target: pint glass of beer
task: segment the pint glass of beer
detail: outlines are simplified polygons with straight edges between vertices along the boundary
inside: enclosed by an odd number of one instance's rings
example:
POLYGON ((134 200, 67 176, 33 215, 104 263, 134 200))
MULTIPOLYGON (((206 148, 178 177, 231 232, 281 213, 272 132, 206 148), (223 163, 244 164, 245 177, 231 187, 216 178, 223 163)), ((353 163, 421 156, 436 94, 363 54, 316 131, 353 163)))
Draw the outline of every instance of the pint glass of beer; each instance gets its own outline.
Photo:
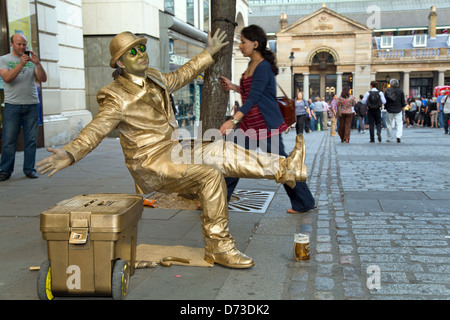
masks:
POLYGON ((293 249, 294 253, 294 257, 296 261, 309 260, 310 258, 310 250, 309 252, 310 246, 309 235, 299 233, 294 235, 294 247, 293 249))

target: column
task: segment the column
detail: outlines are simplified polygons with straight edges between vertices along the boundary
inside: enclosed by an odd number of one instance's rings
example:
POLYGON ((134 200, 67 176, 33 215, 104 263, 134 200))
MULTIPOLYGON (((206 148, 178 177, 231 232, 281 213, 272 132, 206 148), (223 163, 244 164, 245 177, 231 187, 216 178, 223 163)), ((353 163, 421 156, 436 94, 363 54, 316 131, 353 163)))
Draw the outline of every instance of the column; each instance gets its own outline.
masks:
POLYGON ((309 73, 303 73, 304 78, 303 81, 303 98, 307 100, 309 99, 309 73))
POLYGON ((445 71, 438 71, 438 86, 444 86, 445 84, 445 71))
POLYGON ((342 92, 342 78, 343 72, 336 72, 337 77, 336 92, 337 96, 340 96, 342 92))
POLYGON ((408 70, 407 72, 403 72, 403 86, 402 86, 404 94, 405 94, 405 98, 409 97, 410 85, 410 73, 408 70))
POLYGON ((355 94, 355 74, 357 73, 353 72, 352 73, 352 90, 354 96, 355 94))

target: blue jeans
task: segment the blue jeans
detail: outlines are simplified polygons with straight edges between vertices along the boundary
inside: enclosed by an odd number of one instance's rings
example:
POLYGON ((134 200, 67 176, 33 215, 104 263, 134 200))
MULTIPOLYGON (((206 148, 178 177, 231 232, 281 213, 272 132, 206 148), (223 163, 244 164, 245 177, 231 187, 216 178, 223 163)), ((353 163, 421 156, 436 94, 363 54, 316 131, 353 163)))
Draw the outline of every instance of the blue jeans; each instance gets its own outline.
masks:
POLYGON ((320 130, 323 130, 323 111, 317 111, 315 114, 317 118, 315 125, 315 130, 319 130, 319 124, 320 126, 320 130))
POLYGON ((17 146, 17 142, 21 127, 23 125, 24 145, 24 155, 23 172, 24 174, 35 173, 35 164, 37 140, 38 128, 39 108, 39 104, 23 105, 14 105, 6 103, 5 104, 3 119, 2 144, 0 167, 0 172, 4 174, 11 175, 14 170, 15 154, 17 146))
MULTIPOLYGON (((292 208, 293 210, 301 212, 311 210, 315 205, 315 200, 309 188, 305 182, 297 182, 294 189, 284 184, 282 184, 291 202, 292 208)), ((279 139, 279 155, 286 157, 288 156, 285 151, 284 146, 281 135, 277 135, 279 136, 274 136, 266 140, 257 140, 257 146, 267 143, 267 150, 265 145, 261 147, 265 152, 271 153, 272 143, 272 139, 279 139)), ((230 178, 226 177, 225 180, 228 188, 227 195, 227 201, 229 201, 231 196, 235 189, 239 181, 239 178, 230 178)), ((248 149, 254 145, 249 143, 249 139, 247 137, 245 140, 245 148, 248 149)), ((276 154, 276 150, 274 150, 274 154, 276 154)))
POLYGON ((438 123, 440 128, 443 128, 444 126, 443 111, 444 110, 440 110, 440 112, 438 114, 438 123))
POLYGON ((356 127, 358 128, 358 132, 365 131, 365 116, 361 116, 359 115, 357 116, 356 127))
POLYGON ((315 127, 316 121, 313 116, 312 118, 311 116, 310 121, 310 129, 311 131, 315 131, 316 129, 315 127))

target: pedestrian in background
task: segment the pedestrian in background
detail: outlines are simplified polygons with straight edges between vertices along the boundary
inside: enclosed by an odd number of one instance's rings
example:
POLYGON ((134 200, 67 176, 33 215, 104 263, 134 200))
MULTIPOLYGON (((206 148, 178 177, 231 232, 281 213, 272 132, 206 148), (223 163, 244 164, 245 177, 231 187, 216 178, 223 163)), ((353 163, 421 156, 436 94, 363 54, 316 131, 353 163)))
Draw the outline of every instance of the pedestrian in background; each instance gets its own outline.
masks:
POLYGON ((444 128, 445 134, 448 134, 448 123, 450 116, 450 91, 447 96, 444 97, 441 101, 441 102, 443 106, 443 112, 444 128))
POLYGON ((386 103, 386 100, 382 91, 378 91, 378 84, 376 81, 372 81, 370 85, 371 89, 366 93, 361 103, 368 105, 368 118, 369 124, 370 142, 373 143, 375 142, 374 137, 375 126, 376 126, 378 141, 380 142, 382 141, 381 134, 381 109, 382 105, 386 103))
POLYGON ((329 114, 331 119, 330 122, 330 134, 331 136, 335 136, 337 135, 336 131, 337 127, 337 95, 334 95, 332 101, 330 102, 329 109, 329 114))
POLYGON ((403 129, 403 119, 402 112, 405 106, 405 97, 403 91, 399 87, 399 81, 396 79, 390 79, 390 87, 386 89, 384 95, 386 99, 385 107, 386 111, 386 120, 387 142, 391 142, 393 138, 393 129, 396 128, 396 135, 397 143, 400 143, 401 141, 403 129))
POLYGON ((36 54, 31 51, 26 51, 28 42, 27 38, 23 34, 16 33, 11 38, 11 53, 5 55, 0 57, 0 75, 4 82, 4 99, 5 105, 3 117, 2 144, 0 167, 0 181, 4 181, 9 179, 14 170, 15 156, 17 146, 17 142, 21 127, 23 125, 24 147, 24 155, 23 172, 28 178, 32 179, 39 178, 36 174, 35 163, 38 131, 39 111, 39 98, 36 84, 36 80, 42 82, 46 82, 47 76, 36 54))
POLYGON ((328 128, 328 118, 329 106, 325 99, 325 97, 322 97, 322 103, 324 108, 323 117, 323 130, 327 130, 328 128))
POLYGON ((432 102, 428 102, 427 109, 427 113, 431 114, 430 115, 430 124, 431 128, 437 128, 438 126, 438 112, 437 101, 436 97, 433 97, 431 101, 432 102))
POLYGON ((442 94, 441 95, 437 97, 438 112, 438 124, 440 128, 442 128, 444 127, 443 116, 443 106, 441 102, 441 101, 445 96, 446 95, 442 94))
POLYGON ((296 127, 296 134, 303 134, 303 132, 305 128, 305 126, 309 105, 306 99, 303 98, 303 94, 302 92, 298 92, 295 102, 296 120, 297 118, 296 127))
POLYGON ((426 99, 422 98, 421 100, 417 100, 416 104, 418 105, 418 109, 416 113, 417 128, 418 127, 424 127, 425 114, 426 102, 425 104, 426 99))
POLYGON ((315 114, 317 122, 316 129, 319 131, 323 130, 323 120, 324 106, 322 102, 320 97, 316 97, 315 100, 315 114))
POLYGON ((355 105, 355 101, 354 97, 350 93, 350 87, 344 87, 342 92, 338 100, 337 107, 338 109, 339 123, 340 121, 338 133, 341 139, 341 143, 345 142, 349 143, 350 138, 350 134, 351 124, 353 113, 353 108, 355 105))
POLYGON ((315 104, 312 100, 311 98, 307 101, 309 102, 310 126, 309 126, 311 131, 315 131, 316 126, 316 122, 317 118, 315 112, 315 104))
POLYGON ((357 102, 354 108, 357 117, 357 121, 358 133, 365 133, 365 117, 367 113, 367 107, 366 105, 362 103, 363 95, 360 95, 360 101, 357 102))
POLYGON ((410 100, 409 106, 409 110, 407 114, 407 122, 406 127, 408 127, 413 128, 415 121, 417 109, 417 106, 415 102, 415 98, 413 96, 410 100))

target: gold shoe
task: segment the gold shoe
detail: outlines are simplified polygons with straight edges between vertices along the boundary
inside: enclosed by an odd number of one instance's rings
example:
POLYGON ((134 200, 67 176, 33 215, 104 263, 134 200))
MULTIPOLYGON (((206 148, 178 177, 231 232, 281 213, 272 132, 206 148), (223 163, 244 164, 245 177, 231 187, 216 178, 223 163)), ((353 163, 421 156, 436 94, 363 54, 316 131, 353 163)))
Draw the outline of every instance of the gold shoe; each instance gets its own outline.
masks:
MULTIPOLYGON (((293 150, 289 156, 288 155, 287 160, 286 169, 295 171, 295 178, 294 176, 295 181, 305 182, 307 178, 307 168, 305 164, 305 145, 303 135, 299 134, 296 138, 296 143, 293 150)), ((291 181, 291 185, 292 183, 295 188, 295 183, 291 181)), ((290 185, 289 183, 286 184, 290 185)))
POLYGON ((235 248, 234 248, 226 252, 220 253, 215 253, 205 252, 204 260, 212 264, 216 263, 226 267, 242 269, 243 268, 251 268, 254 264, 254 260, 239 251, 235 248))

